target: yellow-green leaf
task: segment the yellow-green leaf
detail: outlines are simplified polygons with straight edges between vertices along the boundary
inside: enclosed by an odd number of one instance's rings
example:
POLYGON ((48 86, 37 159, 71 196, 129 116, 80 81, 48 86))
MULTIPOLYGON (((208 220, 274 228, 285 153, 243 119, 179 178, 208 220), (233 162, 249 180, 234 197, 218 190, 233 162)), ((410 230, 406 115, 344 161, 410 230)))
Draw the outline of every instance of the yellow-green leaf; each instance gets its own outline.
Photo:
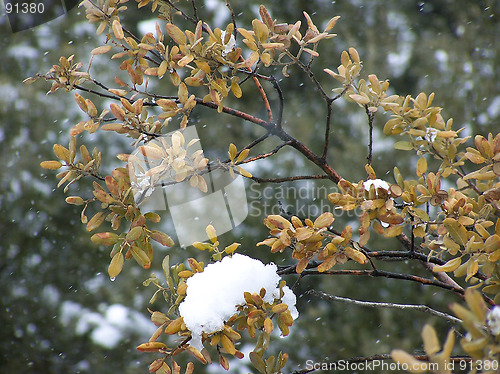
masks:
POLYGON ((136 226, 129 231, 126 236, 126 241, 128 242, 132 242, 138 239, 139 239, 143 232, 143 228, 140 226, 136 226))
POLYGON ((110 232, 103 232, 105 233, 100 233, 94 234, 91 238, 92 242, 96 243, 97 244, 109 246, 107 245, 113 245, 119 241, 120 239, 118 235, 114 233, 110 232))
POLYGON ((272 307, 271 311, 277 314, 282 313, 288 309, 288 305, 285 303, 281 303, 272 307))
POLYGON ((228 354, 234 355, 236 352, 236 350, 234 344, 231 339, 224 334, 222 334, 221 337, 221 344, 228 354))
POLYGON ((40 163, 40 166, 45 169, 54 170, 56 170, 62 167, 63 166, 61 162, 59 161, 53 160, 55 161, 50 160, 52 161, 44 161, 40 163))
POLYGON ((435 266, 433 269, 434 272, 451 272, 456 270, 461 264, 461 257, 457 257, 448 261, 444 264, 435 266))
POLYGON ((69 150, 63 146, 59 144, 54 144, 53 149, 55 154, 59 159, 64 161, 67 163, 71 162, 70 161, 70 157, 69 150))
POLYGON ((416 173, 418 176, 422 176, 427 170, 427 161, 424 157, 420 157, 417 163, 417 169, 416 173))
POLYGON ((497 250, 489 255, 488 257, 488 261, 493 262, 497 262, 500 258, 500 249, 497 250))
POLYGON ((116 277, 122 270, 124 262, 124 257, 122 253, 121 252, 117 252, 113 257, 108 268, 108 273, 110 277, 112 279, 116 277))
POLYGON ((167 32, 172 39, 178 44, 182 45, 186 44, 186 37, 184 33, 176 26, 174 24, 168 23, 166 27, 167 32))
POLYGON ((160 350, 161 349, 167 348, 166 344, 159 342, 147 342, 149 343, 144 343, 138 346, 136 349, 141 352, 156 352, 160 350))
POLYGON ((394 225, 396 226, 391 226, 385 230, 384 231, 384 236, 387 237, 395 237, 401 234, 403 229, 403 225, 394 225))
POLYGON ((182 317, 180 317, 175 320, 169 323, 165 330, 165 334, 171 335, 176 333, 180 331, 182 328, 183 321, 182 317))
POLYGON ((391 352, 392 359, 397 362, 401 364, 406 364, 407 368, 411 368, 411 372, 416 373, 422 373, 426 372, 427 365, 425 365, 426 363, 418 360, 408 353, 402 350, 396 349, 391 352))
POLYGON ((484 245, 484 249, 486 253, 490 253, 500 249, 500 236, 496 234, 490 236, 485 240, 484 245))
POLYGON ((145 251, 143 250, 139 247, 134 245, 133 247, 132 245, 132 254, 137 263, 146 269, 149 269, 151 265, 151 260, 145 251))
POLYGON ((122 27, 120 23, 117 19, 115 19, 112 24, 112 28, 115 38, 119 39, 120 40, 124 38, 124 35, 122 27))
POLYGON ((229 147, 229 149, 228 154, 231 161, 235 158, 237 153, 237 149, 236 147, 232 142, 229 147))
POLYGON ((430 355, 432 355, 440 351, 441 347, 435 330, 430 325, 426 324, 423 329, 421 334, 423 339, 424 347, 425 352, 430 355))
POLYGON ((395 143, 394 146, 395 149, 400 150, 408 151, 413 149, 413 147, 411 143, 407 141, 399 141, 395 143))
POLYGON ((106 53, 110 51, 113 47, 112 45, 104 45, 106 46, 101 46, 93 49, 91 52, 92 55, 98 55, 106 53))
POLYGON ((88 221, 86 229, 90 232, 96 229, 103 223, 106 216, 106 213, 103 211, 101 211, 97 213, 88 221))
POLYGON ((249 149, 245 149, 241 151, 236 160, 236 163, 238 163, 242 161, 246 158, 247 158, 250 151, 249 149))
POLYGON ((70 196, 65 199, 66 203, 73 205, 83 205, 84 203, 84 199, 78 196, 70 196))
POLYGON ((212 241, 212 243, 215 243, 217 240, 217 236, 216 231, 213 225, 212 226, 211 224, 206 227, 206 233, 210 241, 212 241))
POLYGON ((266 365, 264 361, 258 353, 254 352, 250 352, 249 356, 253 366, 262 374, 266 374, 267 373, 266 369, 266 365))
POLYGON ((477 260, 474 258, 470 258, 467 263, 467 275, 465 279, 467 281, 478 272, 479 268, 479 264, 477 260))
POLYGON ((234 253, 236 250, 241 244, 239 243, 233 243, 225 248, 224 251, 225 253, 230 254, 234 253))
POLYGON ((175 244, 174 242, 169 235, 157 230, 153 230, 150 235, 151 239, 152 239, 161 244, 164 246, 170 247, 174 245, 175 244))
POLYGON ((243 176, 247 178, 252 178, 252 174, 246 170, 238 166, 237 165, 238 172, 243 176))
POLYGON ((324 228, 329 226, 333 223, 334 219, 333 214, 329 212, 325 212, 318 217, 317 217, 315 221, 314 222, 314 227, 317 228, 324 228))
POLYGON ((242 96, 242 92, 241 88, 237 82, 233 80, 231 83, 231 90, 235 97, 237 98, 241 98, 242 96))
POLYGON ((366 95, 352 94, 348 96, 356 102, 362 105, 365 105, 369 103, 370 101, 370 100, 366 95))
POLYGON ((453 240, 463 246, 467 243, 468 240, 467 235, 467 231, 463 225, 462 225, 456 220, 452 218, 446 218, 443 222, 443 223, 453 240))

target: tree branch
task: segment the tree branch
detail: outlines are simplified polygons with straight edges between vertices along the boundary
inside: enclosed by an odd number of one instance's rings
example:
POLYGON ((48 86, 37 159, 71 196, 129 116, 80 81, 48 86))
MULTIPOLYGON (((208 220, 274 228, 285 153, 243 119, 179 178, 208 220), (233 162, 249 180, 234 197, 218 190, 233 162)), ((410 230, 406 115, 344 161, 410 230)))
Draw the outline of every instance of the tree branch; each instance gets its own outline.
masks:
POLYGON ((182 17, 191 22, 195 25, 198 23, 197 19, 194 18, 185 13, 183 10, 177 7, 169 0, 161 0, 163 3, 163 1, 167 3, 171 8, 175 9, 178 13, 182 15, 182 17))
POLYGON ((258 155, 250 158, 248 158, 238 163, 238 165, 241 164, 249 163, 257 160, 269 157, 273 155, 279 151, 279 150, 285 146, 291 144, 288 142, 284 142, 275 147, 273 150, 267 153, 258 155))
POLYGON ((255 177, 254 176, 249 179, 251 179, 258 183, 277 183, 293 181, 302 180, 311 180, 324 179, 328 179, 328 176, 324 175, 312 175, 308 176, 297 176, 278 178, 268 178, 270 179, 255 177))
POLYGON ((369 147, 368 145, 369 150, 367 158, 367 162, 370 166, 371 165, 373 156, 373 128, 374 112, 371 112, 368 105, 365 105, 365 110, 368 117, 369 129, 369 147))
POLYGON ((328 294, 321 291, 310 290, 305 293, 316 296, 317 296, 327 300, 338 301, 359 306, 369 307, 374 308, 388 308, 404 310, 415 310, 430 314, 438 317, 446 319, 453 323, 458 324, 462 323, 462 320, 446 313, 435 310, 426 305, 398 304, 394 303, 380 302, 371 302, 356 300, 352 299, 328 294))
POLYGON ((333 101, 329 100, 327 100, 327 112, 326 121, 325 134, 324 147, 323 151, 322 158, 326 162, 329 143, 330 133, 331 120, 332 110, 333 101))
POLYGON ((282 126, 283 115, 284 107, 284 98, 283 93, 276 78, 273 76, 271 76, 272 82, 273 85, 278 94, 279 100, 279 105, 278 118, 276 122, 276 123, 280 129, 282 126))
MULTIPOLYGON (((461 296, 462 298, 464 295, 464 289, 455 287, 443 282, 414 275, 389 272, 380 270, 332 270, 321 272, 317 270, 313 270, 309 268, 300 273, 301 277, 309 275, 349 275, 360 276, 381 277, 405 280, 419 283, 423 285, 431 285, 452 291, 461 296)), ((295 274, 295 265, 278 271, 278 275, 295 274)))

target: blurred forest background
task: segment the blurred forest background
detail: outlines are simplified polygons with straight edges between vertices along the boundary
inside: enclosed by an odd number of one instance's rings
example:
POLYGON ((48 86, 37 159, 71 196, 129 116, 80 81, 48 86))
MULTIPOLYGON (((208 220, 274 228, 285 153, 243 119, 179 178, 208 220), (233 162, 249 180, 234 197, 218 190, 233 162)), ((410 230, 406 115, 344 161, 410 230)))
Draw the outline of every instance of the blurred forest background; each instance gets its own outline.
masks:
MULTIPOLYGON (((53 158, 52 143, 68 144, 68 129, 84 118, 71 95, 60 92, 46 96, 50 84, 22 85, 22 80, 39 72, 44 73, 63 55, 88 64, 91 50, 103 42, 105 36, 95 36, 95 26, 87 23, 81 9, 74 8, 67 14, 30 30, 12 33, 4 9, 0 7, 0 191, 0 371, 4 373, 147 373, 147 366, 155 357, 151 354, 139 354, 134 347, 148 339, 153 329, 147 308, 166 310, 165 302, 148 305, 154 290, 141 285, 151 272, 131 265, 112 283, 106 273, 110 252, 94 245, 79 218, 79 208, 66 204, 54 174, 39 168, 39 162, 53 158)), ((339 36, 322 44, 313 68, 324 86, 335 88, 335 82, 320 70, 327 66, 333 70, 339 65, 341 50, 356 47, 364 63, 364 75, 376 74, 380 80, 390 79, 392 90, 400 95, 436 92, 435 105, 444 107, 444 118, 454 117, 454 128, 465 127, 467 135, 498 132, 500 116, 500 3, 493 0, 370 1, 366 0, 276 0, 263 2, 278 22, 304 21, 302 11, 307 11, 319 26, 337 14, 342 17, 333 31, 339 36)), ((450 326, 424 313, 364 308, 322 300, 303 294, 310 288, 362 300, 425 304, 449 313, 447 305, 458 298, 436 288, 391 279, 329 276, 304 278, 297 287, 299 316, 288 339, 275 339, 273 346, 290 354, 289 372, 305 366, 306 360, 331 360, 385 353, 396 347, 412 352, 420 350, 420 330, 425 322, 431 322, 442 335, 450 326)), ((254 246, 268 234, 262 222, 266 214, 277 213, 278 200, 292 212, 305 206, 312 216, 330 207, 325 194, 336 191, 331 184, 309 183, 274 185, 252 185, 246 181, 249 216, 242 225, 221 237, 221 244, 242 243, 242 253, 279 265, 290 264, 269 253, 268 248, 254 246), (292 186, 299 187, 303 194, 293 197, 292 186)), ((369 129, 363 109, 341 100, 335 103, 330 161, 342 176, 354 181, 364 179, 369 129)), ((317 152, 323 143, 325 108, 307 77, 295 68, 289 78, 283 78, 279 69, 275 73, 285 94, 285 125, 289 132, 317 152)), ((253 125, 197 106, 193 118, 208 158, 223 157, 230 141, 241 147, 261 134, 253 125)), ((381 131, 385 116, 376 116, 374 167, 378 176, 392 182, 394 161, 406 177, 414 178, 414 160, 408 153, 392 149, 392 139, 385 139, 381 131)), ((261 178, 318 173, 293 151, 284 150, 270 160, 248 169, 261 178)), ((119 164, 113 154, 131 152, 130 144, 100 131, 80 137, 79 143, 98 144, 108 171, 119 164)), ((199 16, 217 27, 230 21, 223 0, 198 1, 199 16)), ((149 6, 138 11, 133 0, 123 25, 138 34, 150 31, 152 17, 149 6)), ((226 104, 264 118, 261 100, 249 84, 241 101, 231 100, 226 104)), ((232 0, 239 25, 247 27, 258 14, 259 1, 232 0)), ((169 253, 175 262, 193 255, 195 250, 175 247, 158 251, 151 270, 160 275, 162 257, 169 253)), ((93 69, 103 81, 111 82, 119 67, 94 60, 93 69)), ((386 270, 428 275, 422 268, 400 263, 386 263, 386 270)), ((372 249, 399 249, 397 241, 380 239, 372 249)), ((340 227, 356 217, 341 216, 336 218, 340 227)), ((172 227, 168 212, 161 213, 166 227, 172 227)), ((248 371, 232 361, 231 372, 248 371)), ((291 286, 297 276, 285 278, 291 286)), ((258 151, 275 148, 268 143, 258 151)), ((219 366, 205 372, 221 372, 219 366)))

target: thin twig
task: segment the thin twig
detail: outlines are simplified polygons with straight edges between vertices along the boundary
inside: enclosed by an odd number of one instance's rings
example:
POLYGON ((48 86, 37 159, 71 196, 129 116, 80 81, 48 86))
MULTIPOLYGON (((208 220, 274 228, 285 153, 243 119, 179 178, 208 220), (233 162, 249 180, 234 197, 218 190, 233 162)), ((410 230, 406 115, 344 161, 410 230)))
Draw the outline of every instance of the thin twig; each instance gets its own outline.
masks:
MULTIPOLYGON (((253 141, 242 149, 242 150, 246 149, 250 149, 252 148, 269 137, 271 133, 267 132, 266 133, 253 141)), ((237 156, 241 153, 241 152, 242 151, 238 152, 237 156)))
POLYGON ((199 18, 197 14, 197 9, 195 0, 192 0, 191 3, 192 3, 193 13, 193 18, 198 21, 199 21, 199 18))
POLYGON ((169 0, 163 0, 161 1, 165 1, 170 7, 174 9, 182 15, 182 17, 196 25, 198 22, 198 20, 192 17, 187 14, 181 9, 177 7, 169 0))
POLYGON ((259 81, 254 75, 252 78, 263 100, 266 112, 267 112, 269 122, 273 122, 273 115, 271 107, 265 91, 259 81))
POLYGON ((273 76, 271 76, 272 82, 274 87, 278 94, 279 100, 279 106, 278 117, 276 123, 280 129, 282 126, 283 115, 284 107, 284 98, 283 93, 276 78, 273 76))
POLYGON ((369 129, 369 144, 368 149, 369 147, 369 152, 367 157, 367 161, 370 166, 372 162, 373 152, 373 128, 374 112, 370 111, 368 105, 365 105, 365 110, 368 117, 369 129))
POLYGON ((233 34, 236 39, 237 35, 237 27, 235 14, 229 1, 227 0, 225 0, 225 4, 229 11, 231 16, 232 23, 234 27, 233 30, 233 34))
POLYGON ((446 313, 438 311, 426 305, 402 304, 391 303, 383 302, 371 302, 356 300, 348 298, 333 295, 325 293, 321 291, 310 290, 305 293, 316 296, 317 296, 327 300, 338 301, 355 305, 360 306, 375 308, 388 308, 404 310, 415 310, 430 314, 435 316, 449 320, 453 323, 458 324, 462 323, 462 320, 446 313))
POLYGON ((332 106, 333 102, 331 100, 327 100, 327 114, 326 119, 325 136, 324 147, 322 157, 322 159, 326 161, 329 144, 330 134, 331 119, 332 111, 332 106))
POLYGON ((303 63, 298 59, 291 53, 287 50, 285 50, 285 52, 290 59, 295 63, 307 74, 318 90, 321 94, 323 98, 327 101, 331 100, 331 99, 325 91, 319 82, 316 78, 313 72, 303 63))
POLYGON ((244 160, 237 164, 243 164, 255 161, 261 159, 269 157, 275 154, 282 148, 285 146, 290 145, 290 143, 288 142, 283 142, 277 146, 271 151, 267 153, 258 155, 244 160))
MULTIPOLYGON (((236 154, 235 158, 237 158, 243 150, 252 148, 261 142, 266 139, 271 135, 269 134, 271 133, 267 132, 266 133, 253 141, 249 144, 243 148, 236 154)), ((221 162, 224 163, 226 163, 227 164, 231 162, 230 158, 225 160, 221 162)), ((248 162, 246 159, 238 163, 238 165, 243 164, 248 162)))
POLYGON ((90 89, 86 88, 82 86, 74 84, 76 85, 72 86, 77 89, 103 97, 108 98, 119 101, 120 99, 120 97, 115 95, 112 95, 100 92, 90 89))
POLYGON ((279 183, 292 181, 303 180, 313 180, 324 179, 328 179, 328 176, 324 175, 312 175, 308 176, 297 176, 278 178, 261 178, 252 176, 250 179, 251 179, 258 183, 279 183))
POLYGON ((280 132, 276 134, 282 140, 291 142, 290 146, 294 148, 319 167, 330 177, 328 178, 337 184, 342 178, 326 161, 319 156, 312 152, 309 148, 299 141, 287 133, 282 129, 280 129, 280 132))

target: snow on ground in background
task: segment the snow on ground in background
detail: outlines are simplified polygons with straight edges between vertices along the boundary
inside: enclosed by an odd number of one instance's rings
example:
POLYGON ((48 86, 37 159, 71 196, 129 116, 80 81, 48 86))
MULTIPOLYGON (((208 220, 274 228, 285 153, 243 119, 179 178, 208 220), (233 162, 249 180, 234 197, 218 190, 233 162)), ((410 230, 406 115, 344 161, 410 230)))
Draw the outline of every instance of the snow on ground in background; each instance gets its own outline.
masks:
MULTIPOLYGON (((207 265, 203 272, 195 274, 187 280, 187 292, 185 300, 179 305, 179 310, 187 327, 192 333, 191 345, 199 350, 203 349, 201 338, 202 333, 211 333, 222 330, 225 322, 236 313, 237 306, 245 304, 244 292, 259 293, 262 287, 266 289, 266 294, 263 302, 272 302, 275 298, 279 298, 279 290, 278 285, 281 277, 276 273, 277 269, 275 264, 264 265, 261 261, 240 254, 236 254, 231 257, 225 257, 222 261, 207 265)), ((283 302, 287 303, 294 319, 299 316, 295 306, 296 298, 292 291, 285 285, 283 302)))
POLYGON ((132 310, 120 304, 115 304, 107 306, 103 313, 94 312, 72 301, 63 301, 61 308, 61 313, 60 320, 64 326, 74 325, 77 334, 82 335, 90 332, 90 336, 94 343, 110 349, 115 348, 125 337, 127 333, 133 332, 139 332, 144 335, 152 334, 155 329, 151 321, 140 313, 132 310))
MULTIPOLYGON (((141 36, 146 34, 150 32, 151 33, 156 37, 156 25, 157 21, 160 25, 159 19, 152 19, 146 20, 139 22, 137 26, 141 36)), ((165 32, 165 28, 161 26, 162 33, 165 32)))

